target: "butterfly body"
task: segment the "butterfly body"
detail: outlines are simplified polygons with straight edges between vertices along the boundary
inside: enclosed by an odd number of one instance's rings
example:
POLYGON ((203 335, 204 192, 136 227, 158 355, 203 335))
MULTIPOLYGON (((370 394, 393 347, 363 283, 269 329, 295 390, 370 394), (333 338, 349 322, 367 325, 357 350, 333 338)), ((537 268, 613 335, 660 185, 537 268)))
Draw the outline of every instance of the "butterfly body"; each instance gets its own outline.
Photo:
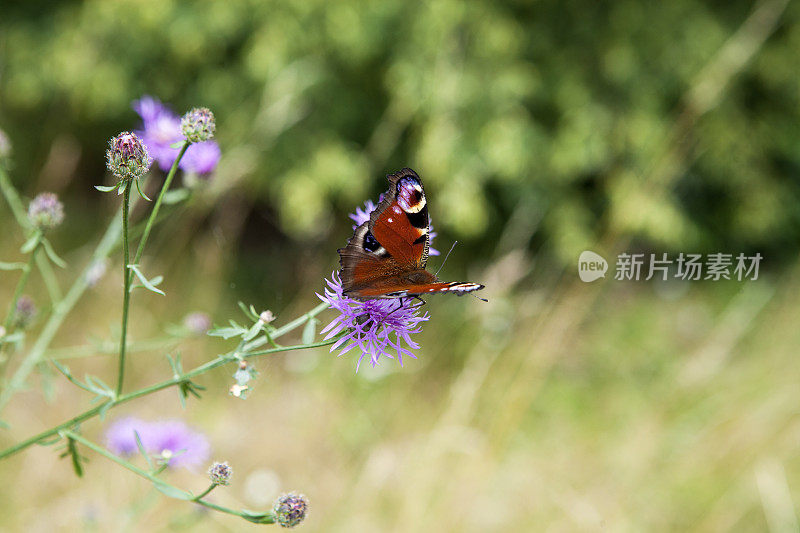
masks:
POLYGON ((391 185, 378 206, 371 212, 369 220, 357 227, 347 246, 339 250, 341 269, 340 274, 345 295, 364 300, 376 298, 397 298, 439 293, 454 293, 459 295, 481 289, 483 285, 464 282, 442 282, 425 269, 429 250, 429 218, 427 202, 420 178, 413 170, 407 168, 387 177, 391 185))

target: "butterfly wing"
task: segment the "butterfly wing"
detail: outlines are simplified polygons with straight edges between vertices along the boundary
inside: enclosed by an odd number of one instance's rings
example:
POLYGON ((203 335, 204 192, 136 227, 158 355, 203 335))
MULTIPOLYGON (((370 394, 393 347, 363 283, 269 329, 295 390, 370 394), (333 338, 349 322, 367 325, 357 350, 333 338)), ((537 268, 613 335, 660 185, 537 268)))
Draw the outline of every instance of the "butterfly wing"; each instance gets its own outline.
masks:
POLYGON ((413 170, 406 168, 398 172, 387 176, 390 186, 383 199, 371 214, 369 222, 369 231, 392 258, 409 270, 425 269, 429 251, 429 218, 427 202, 420 178, 413 170))
POLYGON ((357 227, 347 246, 339 250, 341 269, 340 274, 344 291, 348 296, 365 299, 376 298, 393 298, 443 292, 462 294, 483 288, 480 284, 455 282, 450 283, 442 282, 425 270, 429 251, 429 217, 426 199, 420 178, 413 170, 406 168, 398 172, 387 176, 390 186, 383 199, 371 214, 368 221, 357 227))

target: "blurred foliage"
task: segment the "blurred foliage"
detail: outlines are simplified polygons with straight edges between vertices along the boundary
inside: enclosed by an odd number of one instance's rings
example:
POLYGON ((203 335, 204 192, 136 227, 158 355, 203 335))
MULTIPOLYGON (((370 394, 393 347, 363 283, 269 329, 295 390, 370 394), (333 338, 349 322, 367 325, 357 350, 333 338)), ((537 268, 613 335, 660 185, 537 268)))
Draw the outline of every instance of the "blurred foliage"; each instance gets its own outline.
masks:
POLYGON ((606 230, 634 235, 663 249, 795 251, 800 231, 800 137, 796 53, 800 43, 799 6, 790 4, 777 30, 698 121, 677 134, 690 145, 666 195, 632 193, 653 170, 669 146, 671 127, 684 109, 699 74, 746 18, 754 3, 677 0, 669 2, 510 2, 441 0, 433 2, 255 2, 93 1, 76 3, 22 3, 3 6, 0 123, 16 145, 17 181, 30 193, 54 142, 67 140, 80 154, 77 173, 84 184, 94 183, 102 171, 102 140, 137 123, 129 103, 143 94, 152 94, 181 112, 195 105, 211 106, 219 120, 218 134, 230 167, 235 166, 258 201, 277 213, 276 229, 297 240, 319 239, 354 206, 384 189, 382 175, 408 165, 419 171, 435 196, 432 203, 437 227, 476 246, 493 242, 516 209, 543 221, 527 239, 568 261, 606 230))
MULTIPOLYGON (((473 1, 205 2, 97 1, 5 3, 0 18, 0 126, 14 141, 13 179, 26 195, 53 189, 66 198, 68 222, 53 238, 71 266, 83 264, 88 247, 117 204, 90 188, 102 181, 105 140, 139 123, 130 101, 150 93, 180 112, 201 104, 215 111, 223 159, 212 187, 175 209, 147 246, 146 268, 165 275, 166 297, 134 297, 132 339, 149 339, 189 311, 203 309, 225 323, 238 298, 273 310, 281 323, 307 310, 351 228, 346 213, 386 189, 383 175, 409 165, 423 175, 442 251, 457 237, 473 253, 455 252, 447 267, 486 284, 487 304, 444 297, 432 303, 418 361, 353 372, 352 361, 320 350, 259 361, 260 381, 247 403, 229 397, 230 371, 209 375, 206 397, 182 412, 173 391, 120 409, 114 416, 178 416, 197 423, 214 436, 214 451, 235 465, 237 482, 217 497, 262 506, 270 490, 301 488, 312 498, 309 531, 696 530, 796 530, 800 475, 797 369, 800 214, 799 4, 782 1, 473 1), (766 274, 755 283, 580 283, 572 276, 557 284, 560 269, 587 247, 602 252, 620 243, 661 252, 762 252, 766 274)), ((87 482, 78 484, 49 448, 34 448, 11 459, 0 507, 13 529, 124 528, 164 529, 167 516, 179 527, 221 531, 226 525, 174 507, 99 459, 87 465, 87 482)), ((81 346, 113 335, 122 276, 111 266, 105 279, 85 297, 53 347, 81 346)), ((59 402, 48 403, 35 392, 25 393, 7 414, 16 440, 70 417, 85 396, 57 381, 59 402)), ((155 350, 132 357, 131 381, 144 384, 165 378, 164 354, 155 350)), ((222 348, 211 338, 180 346, 187 362, 201 363, 222 348)), ((71 363, 99 376, 109 370, 108 358, 90 357, 71 363)), ((6 233, 1 249, 3 260, 14 260, 22 237, 6 233)), ((85 424, 86 434, 102 435, 103 425, 85 424)), ((5 275, 0 282, 10 295, 14 279, 5 275)), ((0 225, 11 219, 0 203, 0 225)))

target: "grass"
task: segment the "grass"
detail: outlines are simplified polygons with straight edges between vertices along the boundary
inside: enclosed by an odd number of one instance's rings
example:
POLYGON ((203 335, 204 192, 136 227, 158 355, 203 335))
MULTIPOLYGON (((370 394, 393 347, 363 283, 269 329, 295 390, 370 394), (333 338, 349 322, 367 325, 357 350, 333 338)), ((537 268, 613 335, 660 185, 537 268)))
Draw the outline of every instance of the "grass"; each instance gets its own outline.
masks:
MULTIPOLYGON (((455 298, 431 299, 420 359, 379 373, 368 370, 354 376, 354 361, 319 352, 282 356, 257 363, 262 375, 253 396, 244 403, 229 396, 227 369, 206 377, 206 398, 181 412, 175 391, 164 391, 137 404, 135 413, 142 417, 183 416, 210 436, 215 459, 230 461, 236 471, 233 486, 213 494, 219 503, 255 507, 281 490, 303 490, 312 501, 312 513, 304 528, 309 531, 420 531, 633 530, 789 530, 796 525, 800 476, 797 364, 798 272, 747 283, 695 283, 670 293, 653 283, 600 282, 591 286, 567 279, 558 290, 529 283, 522 269, 516 283, 491 282, 508 272, 500 261, 484 273, 490 304, 455 298)), ((251 527, 234 518, 207 515, 151 494, 153 489, 108 462, 93 457, 80 481, 52 448, 35 447, 6 462, 0 509, 5 528, 37 530, 82 525, 88 529, 191 527, 214 532, 251 527)), ((25 392, 11 404, 7 415, 14 440, 61 420, 88 398, 63 380, 55 380, 58 403, 48 403, 35 391, 25 392)), ((133 342, 159 330, 160 316, 181 316, 184 302, 151 309, 143 296, 133 303, 133 342)), ((111 272, 78 311, 91 324, 104 324, 105 309, 116 297, 116 280, 111 272)), ((132 354, 131 385, 161 380, 169 370, 158 352, 132 354)), ((215 341, 201 339, 182 347, 183 357, 198 363, 216 353, 215 341)), ((204 473, 174 472, 169 479, 195 492, 205 487, 204 473)), ((74 366, 103 375, 111 360, 103 356, 75 361, 74 366)), ((67 328, 58 345, 82 342, 85 332, 67 328)), ((104 423, 94 421, 83 426, 87 436, 100 439, 104 423)), ((134 411, 132 406, 111 417, 134 411)))

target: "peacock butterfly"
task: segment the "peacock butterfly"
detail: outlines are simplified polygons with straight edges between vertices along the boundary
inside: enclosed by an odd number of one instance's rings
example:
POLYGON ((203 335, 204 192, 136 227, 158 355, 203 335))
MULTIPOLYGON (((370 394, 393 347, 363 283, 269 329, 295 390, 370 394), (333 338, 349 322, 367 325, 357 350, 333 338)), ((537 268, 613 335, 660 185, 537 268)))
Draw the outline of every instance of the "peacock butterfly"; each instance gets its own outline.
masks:
POLYGON ((339 249, 343 294, 358 299, 417 297, 424 294, 451 293, 461 295, 485 288, 480 284, 465 282, 440 282, 435 275, 425 270, 429 251, 429 217, 426 199, 420 178, 412 169, 406 168, 387 177, 391 185, 380 203, 370 214, 369 220, 358 226, 345 248, 339 249))

